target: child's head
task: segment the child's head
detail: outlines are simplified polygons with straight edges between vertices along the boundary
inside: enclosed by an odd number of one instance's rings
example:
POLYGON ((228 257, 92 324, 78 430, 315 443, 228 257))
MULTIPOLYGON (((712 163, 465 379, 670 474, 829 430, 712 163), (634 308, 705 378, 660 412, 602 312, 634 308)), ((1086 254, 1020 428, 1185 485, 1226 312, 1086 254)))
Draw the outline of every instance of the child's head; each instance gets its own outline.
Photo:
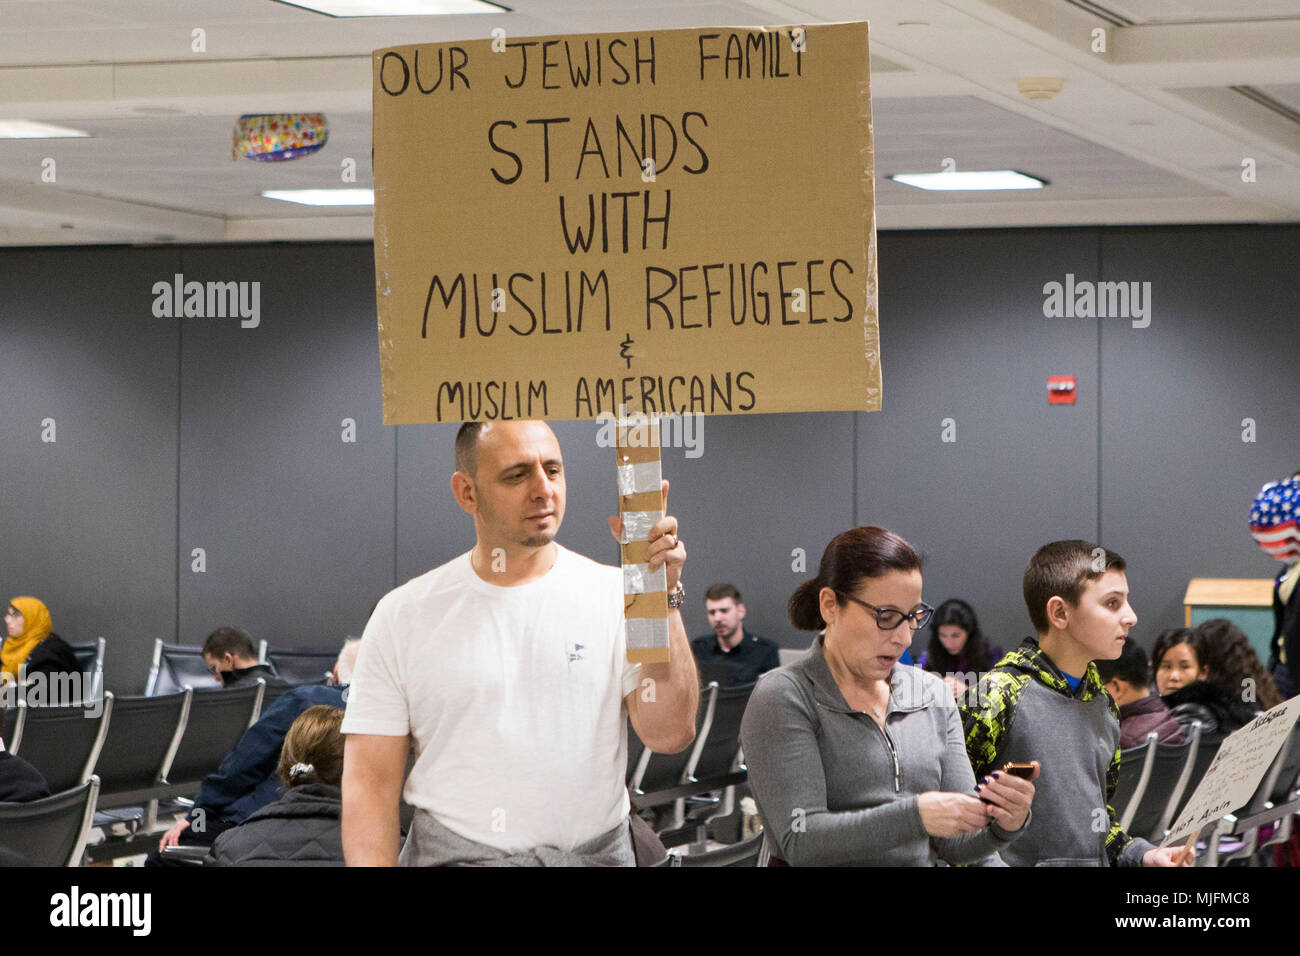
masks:
POLYGON ((1137 642, 1130 637, 1125 642, 1119 657, 1113 660, 1098 660, 1096 666, 1100 680, 1118 703, 1123 703, 1149 696, 1149 663, 1145 652, 1137 642))
POLYGON ((1070 639, 1089 660, 1112 660, 1120 655, 1129 630, 1138 620, 1129 604, 1125 561, 1120 555, 1082 539, 1051 542, 1039 549, 1030 560, 1023 579, 1023 594, 1031 620, 1040 639, 1050 636, 1070 639))
POLYGON ((1198 633, 1186 628, 1171 628, 1161 632, 1156 641, 1152 653, 1157 691, 1163 696, 1208 676, 1204 638, 1198 633))
POLYGON ((286 735, 277 766, 277 773, 288 789, 310 783, 325 783, 336 787, 341 786, 344 750, 344 739, 339 730, 345 713, 342 708, 325 705, 315 705, 302 712, 296 719, 286 735))

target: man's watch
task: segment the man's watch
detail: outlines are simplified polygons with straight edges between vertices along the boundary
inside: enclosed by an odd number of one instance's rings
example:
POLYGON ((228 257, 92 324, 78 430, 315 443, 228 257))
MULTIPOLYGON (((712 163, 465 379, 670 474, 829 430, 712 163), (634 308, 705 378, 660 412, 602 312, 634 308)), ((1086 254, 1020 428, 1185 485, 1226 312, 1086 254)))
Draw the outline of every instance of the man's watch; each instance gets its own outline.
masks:
POLYGON ((669 608, 679 608, 683 605, 685 598, 685 589, 680 577, 674 588, 668 592, 667 601, 669 608))

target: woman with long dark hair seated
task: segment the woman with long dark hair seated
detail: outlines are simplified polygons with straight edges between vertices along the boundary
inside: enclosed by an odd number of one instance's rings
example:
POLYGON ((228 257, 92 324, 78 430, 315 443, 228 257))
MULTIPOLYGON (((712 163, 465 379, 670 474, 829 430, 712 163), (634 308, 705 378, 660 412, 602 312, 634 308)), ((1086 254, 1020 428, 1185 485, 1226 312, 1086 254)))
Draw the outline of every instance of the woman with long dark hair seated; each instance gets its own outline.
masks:
POLYGON ((966 601, 954 598, 943 602, 935 611, 929 625, 930 638, 927 650, 923 653, 917 663, 922 669, 941 676, 959 693, 978 678, 971 679, 970 674, 981 674, 989 670, 1003 656, 1001 647, 990 645, 981 630, 974 610, 966 601))
POLYGON ((1246 725, 1260 712, 1281 703, 1277 689, 1244 632, 1226 619, 1212 619, 1192 628, 1167 629, 1158 636, 1152 654, 1157 686, 1165 704, 1182 725, 1200 719, 1203 736, 1225 736, 1246 725))
POLYGON ((792 865, 926 865, 979 862, 1014 840, 1028 820, 1034 785, 1000 770, 976 784, 966 751, 961 723, 952 693, 938 677, 898 662, 917 628, 926 624, 933 610, 922 602, 921 558, 900 536, 879 527, 860 527, 835 536, 826 549, 816 578, 801 585, 789 599, 788 614, 797 629, 823 631, 804 658, 761 677, 745 711, 741 737, 752 788, 775 860, 792 865))

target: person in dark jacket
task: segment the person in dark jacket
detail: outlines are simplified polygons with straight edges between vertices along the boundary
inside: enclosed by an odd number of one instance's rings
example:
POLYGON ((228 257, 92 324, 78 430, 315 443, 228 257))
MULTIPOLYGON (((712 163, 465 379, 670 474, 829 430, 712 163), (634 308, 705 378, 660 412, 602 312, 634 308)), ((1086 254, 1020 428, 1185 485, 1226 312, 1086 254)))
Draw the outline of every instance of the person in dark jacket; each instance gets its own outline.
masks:
POLYGON ((1225 621, 1216 618, 1193 629, 1172 629, 1161 633, 1153 649, 1157 687, 1174 717, 1185 727, 1195 720, 1202 722, 1202 739, 1220 740, 1249 723, 1261 710, 1251 689, 1259 691, 1263 699, 1273 701, 1277 692, 1270 679, 1252 688, 1243 688, 1239 674, 1249 673, 1258 676, 1262 671, 1252 650, 1255 669, 1243 669, 1238 662, 1242 645, 1250 647, 1243 633, 1237 638, 1230 631, 1240 632, 1225 621), (1225 623, 1231 630, 1220 628, 1225 623))
POLYGON ((0 647, 0 671, 16 681, 25 662, 28 677, 38 674, 79 673, 81 669, 70 646, 53 631, 51 615, 44 603, 34 597, 15 597, 8 604, 5 615, 6 636, 0 647))
POLYGON ((1142 745, 1150 732, 1157 732, 1159 743, 1176 744, 1185 742, 1181 726, 1160 697, 1151 694, 1149 687, 1149 663, 1145 652, 1137 642, 1130 637, 1126 641, 1120 657, 1114 660, 1101 659, 1094 662, 1101 682, 1119 707, 1121 736, 1120 747, 1125 750, 1142 745))
POLYGON ((313 706, 298 716, 286 737, 276 769, 287 790, 282 798, 251 815, 244 823, 221 834, 213 844, 207 862, 223 866, 344 866, 341 832, 341 780, 345 745, 340 729, 345 711, 336 707, 313 706))
POLYGON ((36 768, 21 758, 6 751, 2 740, 0 740, 0 803, 13 802, 28 802, 44 798, 51 795, 47 782, 36 768))
POLYGON ((276 770, 285 737, 298 716, 314 705, 343 706, 360 643, 359 639, 350 639, 344 644, 334 669, 334 685, 309 685, 293 688, 278 698, 243 736, 234 750, 224 758, 218 770, 204 780, 191 810, 161 837, 158 853, 150 853, 145 865, 153 866, 172 862, 160 857, 161 849, 171 845, 209 845, 223 832, 245 821, 250 815, 278 799, 281 794, 281 782, 276 770))

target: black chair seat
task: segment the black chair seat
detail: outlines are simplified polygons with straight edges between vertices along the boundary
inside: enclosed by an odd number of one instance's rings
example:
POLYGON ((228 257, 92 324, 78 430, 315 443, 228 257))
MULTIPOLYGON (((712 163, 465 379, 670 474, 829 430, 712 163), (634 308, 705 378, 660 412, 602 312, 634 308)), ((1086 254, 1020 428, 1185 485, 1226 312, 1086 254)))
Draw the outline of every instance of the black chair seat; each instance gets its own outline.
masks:
POLYGON ((99 778, 93 777, 84 784, 40 800, 23 803, 0 803, 0 854, 12 863, 21 862, 30 866, 62 867, 79 865, 99 790, 99 778))

